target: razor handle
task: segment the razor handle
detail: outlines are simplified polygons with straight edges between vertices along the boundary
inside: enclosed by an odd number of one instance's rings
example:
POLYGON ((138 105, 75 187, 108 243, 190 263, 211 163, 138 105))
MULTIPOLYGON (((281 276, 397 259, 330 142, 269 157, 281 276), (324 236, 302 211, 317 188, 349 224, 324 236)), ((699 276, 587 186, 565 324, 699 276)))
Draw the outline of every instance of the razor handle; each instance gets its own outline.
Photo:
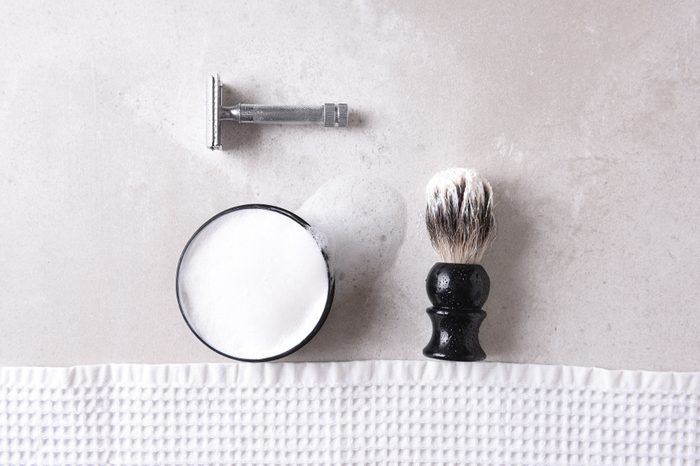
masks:
POLYGON ((238 123, 269 124, 316 124, 328 127, 347 126, 348 112, 347 104, 331 104, 315 106, 301 105, 293 106, 246 104, 239 104, 234 106, 221 108, 221 120, 231 120, 238 123))
POLYGON ((432 324, 432 334, 429 342, 423 350, 425 356, 437 359, 460 361, 479 361, 485 359, 486 355, 479 342, 479 329, 486 315, 482 308, 488 297, 490 289, 490 280, 484 268, 477 264, 436 263, 429 272, 426 281, 426 291, 433 306, 426 310, 432 324))

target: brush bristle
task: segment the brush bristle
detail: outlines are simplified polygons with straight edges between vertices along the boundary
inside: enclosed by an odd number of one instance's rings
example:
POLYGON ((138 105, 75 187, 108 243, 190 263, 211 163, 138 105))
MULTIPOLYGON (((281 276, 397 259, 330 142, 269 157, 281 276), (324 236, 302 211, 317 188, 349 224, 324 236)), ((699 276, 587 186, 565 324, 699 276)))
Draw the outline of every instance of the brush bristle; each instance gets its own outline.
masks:
POLYGON ((473 170, 461 168, 452 168, 437 173, 428 183, 426 190, 427 203, 425 216, 428 233, 433 247, 444 262, 473 264, 480 262, 495 233, 495 218, 493 212, 493 195, 490 183, 473 170))

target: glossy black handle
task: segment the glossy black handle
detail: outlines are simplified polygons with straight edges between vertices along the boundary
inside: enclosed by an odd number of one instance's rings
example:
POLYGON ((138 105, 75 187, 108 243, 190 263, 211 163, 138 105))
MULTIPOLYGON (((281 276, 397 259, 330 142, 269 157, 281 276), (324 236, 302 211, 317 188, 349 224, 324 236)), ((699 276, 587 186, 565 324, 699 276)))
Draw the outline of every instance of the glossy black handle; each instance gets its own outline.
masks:
POLYGON ((490 281, 488 275, 480 264, 462 264, 436 263, 431 269, 426 280, 426 290, 433 307, 426 309, 432 324, 432 337, 423 351, 424 356, 439 359, 461 361, 477 361, 485 359, 486 355, 480 344, 478 335, 480 326, 487 314, 481 308, 487 299, 490 289, 490 281))

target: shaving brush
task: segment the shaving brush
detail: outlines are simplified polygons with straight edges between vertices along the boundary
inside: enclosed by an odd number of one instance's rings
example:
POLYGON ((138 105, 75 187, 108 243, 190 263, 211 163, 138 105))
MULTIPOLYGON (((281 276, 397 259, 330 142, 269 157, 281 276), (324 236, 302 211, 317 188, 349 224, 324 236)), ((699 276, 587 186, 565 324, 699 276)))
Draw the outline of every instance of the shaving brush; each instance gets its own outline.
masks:
POLYGON ((442 260, 432 267, 426 279, 427 294, 433 306, 426 310, 432 323, 432 337, 423 351, 424 355, 433 358, 460 361, 476 361, 485 359, 486 355, 480 344, 478 335, 480 326, 487 314, 481 309, 489 295, 490 285, 489 277, 480 262, 495 233, 495 220, 493 212, 493 195, 490 183, 473 170, 461 168, 452 168, 437 173, 429 182, 426 189, 427 204, 425 215, 427 229, 433 248, 442 260))

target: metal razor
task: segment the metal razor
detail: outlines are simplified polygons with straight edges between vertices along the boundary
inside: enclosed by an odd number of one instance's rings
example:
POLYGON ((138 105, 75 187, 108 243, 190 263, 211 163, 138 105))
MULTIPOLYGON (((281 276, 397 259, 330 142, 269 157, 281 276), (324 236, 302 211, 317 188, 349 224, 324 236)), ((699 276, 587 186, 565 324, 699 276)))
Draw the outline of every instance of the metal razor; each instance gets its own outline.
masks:
POLYGON ((316 106, 310 105, 287 106, 273 105, 239 104, 232 106, 222 106, 222 84, 218 74, 209 77, 207 85, 207 147, 213 150, 222 150, 221 135, 221 122, 226 120, 244 124, 309 124, 322 125, 326 127, 346 127, 348 123, 348 105, 344 103, 335 104, 331 102, 316 106))

